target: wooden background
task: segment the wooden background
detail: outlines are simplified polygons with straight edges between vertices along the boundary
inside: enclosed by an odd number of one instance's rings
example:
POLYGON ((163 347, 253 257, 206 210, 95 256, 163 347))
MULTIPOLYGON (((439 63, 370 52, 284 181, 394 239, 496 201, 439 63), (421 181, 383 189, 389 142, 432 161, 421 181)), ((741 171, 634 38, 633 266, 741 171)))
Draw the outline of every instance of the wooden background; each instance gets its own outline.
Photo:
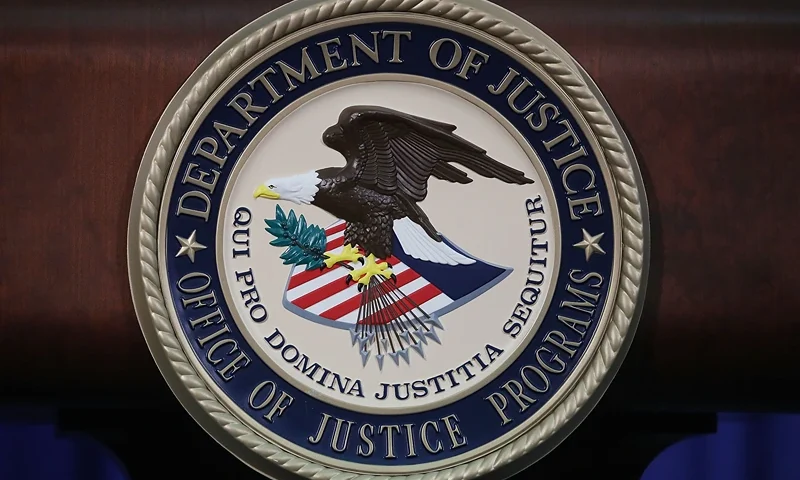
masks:
MULTIPOLYGON (((650 200, 653 239, 651 277, 645 313, 634 346, 607 398, 623 408, 687 410, 798 409, 800 394, 793 384, 800 347, 800 237, 800 162, 796 146, 800 136, 800 10, 773 2, 558 2, 497 0, 546 31, 574 55, 600 86, 634 143, 650 200)), ((146 348, 133 310, 127 281, 126 228, 133 184, 142 153, 159 115, 187 76, 220 41, 279 2, 250 0, 147 2, 21 2, 0 4, 0 350, 3 362, 0 385, 5 401, 33 401, 81 404, 87 401, 165 401, 163 382, 146 348)))

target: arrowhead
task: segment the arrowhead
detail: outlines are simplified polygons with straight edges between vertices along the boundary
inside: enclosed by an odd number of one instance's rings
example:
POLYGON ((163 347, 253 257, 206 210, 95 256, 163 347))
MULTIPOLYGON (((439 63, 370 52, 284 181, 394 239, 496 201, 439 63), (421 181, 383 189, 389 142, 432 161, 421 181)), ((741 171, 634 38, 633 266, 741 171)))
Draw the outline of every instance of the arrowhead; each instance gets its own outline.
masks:
POLYGON ((362 367, 365 366, 368 360, 370 354, 371 353, 367 350, 362 349, 360 352, 362 360, 362 367))
POLYGON ((384 358, 384 354, 377 354, 376 357, 377 362, 380 370, 382 370, 384 358))
POLYGON ((427 344, 427 339, 425 333, 426 333, 424 329, 420 329, 413 332, 412 332, 415 337, 423 344, 427 344))
POLYGON ((384 338, 380 340, 382 348, 385 350, 388 350, 389 341, 388 338, 384 338))
POLYGON ((423 345, 421 342, 411 346, 422 358, 425 358, 425 355, 423 349, 423 345))
POLYGON ((351 335, 352 345, 355 345, 359 340, 359 335, 355 328, 354 328, 350 330, 351 335))
POLYGON ((409 355, 409 353, 408 349, 404 349, 397 352, 397 356, 401 358, 408 364, 410 364, 409 355))
POLYGON ((431 330, 425 333, 425 336, 430 338, 434 341, 439 344, 441 344, 441 342, 438 337, 438 335, 434 329, 431 329, 431 330))
POLYGON ((399 365, 399 361, 398 356, 399 352, 393 352, 389 354, 390 358, 394 361, 396 365, 399 365))
POLYGON ((410 345, 411 343, 409 332, 406 330, 399 334, 400 338, 410 345))
POLYGON ((443 326, 440 320, 437 315, 432 315, 426 319, 426 323, 429 325, 435 326, 443 330, 443 326))

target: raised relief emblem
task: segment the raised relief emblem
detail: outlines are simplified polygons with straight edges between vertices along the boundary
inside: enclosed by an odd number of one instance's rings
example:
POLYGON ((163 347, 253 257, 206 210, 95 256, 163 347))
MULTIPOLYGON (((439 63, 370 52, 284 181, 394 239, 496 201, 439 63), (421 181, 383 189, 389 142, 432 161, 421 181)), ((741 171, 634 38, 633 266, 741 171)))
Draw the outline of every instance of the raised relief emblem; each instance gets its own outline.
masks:
POLYGON ((253 197, 312 205, 333 215, 337 220, 324 229, 307 223, 302 214, 286 213, 277 205, 275 218, 266 220, 266 230, 276 238, 269 244, 286 248, 280 258, 292 266, 284 295, 284 307, 304 318, 348 329, 364 363, 372 353, 381 368, 386 355, 397 363, 401 359, 408 363, 410 350, 424 357, 424 347, 429 341, 441 343, 436 330, 444 328, 439 318, 484 293, 512 272, 512 268, 492 265, 464 251, 436 229, 420 203, 427 197, 429 177, 463 185, 473 182, 468 173, 457 165, 483 176, 511 184, 525 185, 535 183, 523 173, 489 157, 485 150, 456 135, 453 125, 377 106, 349 106, 342 111, 337 122, 322 133, 324 145, 342 154, 347 164, 340 167, 329 167, 267 181, 256 188, 253 197))
POLYGON ((290 4, 268 14, 228 39, 198 68, 168 106, 145 152, 134 193, 128 233, 131 290, 143 333, 163 375, 186 409, 236 456, 264 474, 313 477, 320 471, 362 479, 423 474, 438 478, 472 478, 517 472, 552 450, 603 394, 633 335, 643 299, 647 265, 647 209, 641 179, 630 144, 596 86, 571 57, 536 28, 483 0, 362 3, 342 1, 290 4))

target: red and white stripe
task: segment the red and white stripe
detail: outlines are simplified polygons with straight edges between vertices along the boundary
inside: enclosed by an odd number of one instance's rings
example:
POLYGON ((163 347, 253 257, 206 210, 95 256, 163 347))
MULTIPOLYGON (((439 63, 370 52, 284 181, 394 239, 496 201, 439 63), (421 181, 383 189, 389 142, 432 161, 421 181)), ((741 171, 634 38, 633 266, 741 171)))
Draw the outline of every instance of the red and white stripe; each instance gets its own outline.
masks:
MULTIPOLYGON (((285 297, 293 305, 310 313, 328 320, 353 324, 358 321, 358 313, 361 302, 361 295, 355 282, 347 285, 345 278, 351 271, 338 264, 332 268, 306 270, 304 265, 292 267, 285 297)), ((401 291, 425 312, 430 315, 452 303, 452 299, 405 264, 392 255, 387 261, 392 267, 392 271, 397 277, 396 287, 401 291)), ((340 220, 325 229, 327 240, 326 252, 339 253, 343 248, 346 222, 340 220)), ((393 306, 395 311, 409 304, 404 302, 393 306)), ((353 262, 349 265, 355 269, 361 268, 361 263, 353 262)))

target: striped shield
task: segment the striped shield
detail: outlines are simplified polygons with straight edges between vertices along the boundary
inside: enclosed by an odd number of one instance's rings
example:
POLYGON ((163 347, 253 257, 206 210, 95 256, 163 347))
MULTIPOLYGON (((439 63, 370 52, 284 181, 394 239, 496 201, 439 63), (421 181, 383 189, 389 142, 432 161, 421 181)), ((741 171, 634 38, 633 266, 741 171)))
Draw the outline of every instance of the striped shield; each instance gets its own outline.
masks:
MULTIPOLYGON (((424 316, 435 324, 441 326, 438 318, 475 298, 495 285, 511 273, 512 269, 488 264, 459 249, 448 240, 443 239, 450 247, 476 261, 467 265, 446 265, 415 259, 406 254, 395 235, 392 256, 386 260, 390 265, 397 280, 384 282, 390 286, 375 295, 375 306, 368 311, 364 309, 364 293, 360 292, 357 284, 347 281, 348 274, 361 266, 357 261, 348 266, 341 264, 328 268, 307 270, 304 265, 295 265, 291 270, 283 298, 284 307, 301 317, 326 325, 354 330, 360 325, 374 325, 388 323, 413 310, 424 312, 424 316)), ((340 219, 325 229, 327 240, 326 252, 339 253, 343 248, 346 223, 340 219)))

